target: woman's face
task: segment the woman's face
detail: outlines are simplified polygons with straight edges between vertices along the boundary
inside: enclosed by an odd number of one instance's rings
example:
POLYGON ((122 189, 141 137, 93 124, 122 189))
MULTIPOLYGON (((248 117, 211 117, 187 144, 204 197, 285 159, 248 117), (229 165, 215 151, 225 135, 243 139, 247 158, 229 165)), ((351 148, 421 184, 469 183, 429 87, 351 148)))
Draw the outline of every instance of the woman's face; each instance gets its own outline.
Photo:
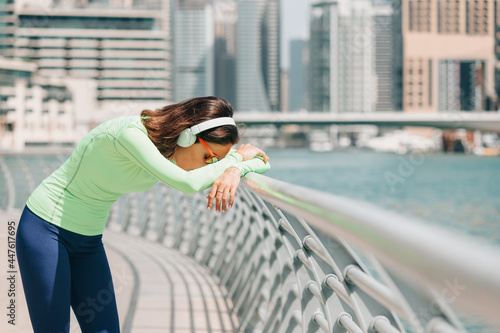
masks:
MULTIPOLYGON (((187 171, 199 168, 208 165, 204 160, 211 156, 208 150, 200 143, 198 142, 189 147, 183 147, 177 146, 175 151, 173 155, 170 159, 174 161, 181 168, 187 171)), ((207 145, 213 153, 221 159, 225 157, 233 145, 230 143, 223 145, 213 143, 209 142, 206 142, 207 145)))

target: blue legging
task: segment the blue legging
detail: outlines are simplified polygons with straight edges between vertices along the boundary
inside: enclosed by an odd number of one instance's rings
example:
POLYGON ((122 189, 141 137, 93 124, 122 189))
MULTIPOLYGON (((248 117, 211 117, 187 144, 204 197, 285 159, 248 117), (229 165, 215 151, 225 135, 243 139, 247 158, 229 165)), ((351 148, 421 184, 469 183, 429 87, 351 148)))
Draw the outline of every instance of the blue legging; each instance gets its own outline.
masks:
POLYGON ((112 278, 102 240, 102 235, 92 236, 81 235, 67 230, 43 220, 25 206, 18 225, 16 240, 17 257, 23 286, 32 325, 35 333, 69 333, 70 321, 70 306, 72 307, 83 333, 90 332, 120 332, 119 322, 112 278))

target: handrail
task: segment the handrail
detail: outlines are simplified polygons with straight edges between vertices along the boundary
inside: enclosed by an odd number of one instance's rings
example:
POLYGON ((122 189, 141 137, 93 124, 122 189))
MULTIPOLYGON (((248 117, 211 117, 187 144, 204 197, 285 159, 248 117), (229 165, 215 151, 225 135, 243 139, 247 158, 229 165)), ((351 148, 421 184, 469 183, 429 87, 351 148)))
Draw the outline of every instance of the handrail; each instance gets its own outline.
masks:
POLYGON ((437 304, 444 299, 455 304, 465 312, 478 315, 495 325, 500 325, 498 310, 500 306, 500 250, 475 238, 434 225, 427 224, 415 218, 387 211, 369 203, 318 191, 255 174, 247 174, 244 183, 250 190, 260 195, 267 201, 305 219, 312 226, 317 228, 327 235, 336 238, 340 237, 362 251, 372 254, 394 274, 412 282, 424 293, 435 297, 438 290, 442 299, 434 301, 437 304), (429 286, 435 291, 433 295, 429 290, 429 286))

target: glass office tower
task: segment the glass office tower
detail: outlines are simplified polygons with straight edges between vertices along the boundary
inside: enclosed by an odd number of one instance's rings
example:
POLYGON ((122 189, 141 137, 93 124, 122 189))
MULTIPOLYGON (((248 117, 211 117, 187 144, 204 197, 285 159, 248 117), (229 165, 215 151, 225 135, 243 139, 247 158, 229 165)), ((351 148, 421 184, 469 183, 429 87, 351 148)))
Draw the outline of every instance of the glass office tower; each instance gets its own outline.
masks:
POLYGON ((311 16, 311 23, 309 69, 309 107, 311 111, 340 113, 345 112, 370 112, 374 110, 373 85, 374 58, 373 49, 374 39, 371 2, 366 0, 354 1, 346 0, 314 1, 311 16))
POLYGON ((280 111, 280 101, 280 5, 279 0, 241 0, 238 4, 237 45, 237 109, 243 111, 280 111))
POLYGON ((173 80, 174 100, 178 102, 190 98, 198 96, 206 96, 214 94, 214 25, 213 8, 209 0, 176 0, 172 2, 173 48, 173 80))

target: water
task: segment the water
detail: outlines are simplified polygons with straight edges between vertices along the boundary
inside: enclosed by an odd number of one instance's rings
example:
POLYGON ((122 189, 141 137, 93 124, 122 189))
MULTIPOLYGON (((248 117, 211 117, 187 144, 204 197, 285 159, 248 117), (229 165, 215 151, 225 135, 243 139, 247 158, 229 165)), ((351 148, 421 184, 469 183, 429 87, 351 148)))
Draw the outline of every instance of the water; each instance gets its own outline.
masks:
POLYGON ((277 179, 331 193, 362 200, 402 214, 419 218, 430 223, 435 223, 463 231, 476 236, 483 237, 492 243, 500 246, 500 157, 437 153, 431 154, 416 154, 400 155, 356 149, 339 150, 330 152, 314 152, 304 149, 277 150, 269 149, 265 151, 270 157, 271 169, 266 175, 277 179))

